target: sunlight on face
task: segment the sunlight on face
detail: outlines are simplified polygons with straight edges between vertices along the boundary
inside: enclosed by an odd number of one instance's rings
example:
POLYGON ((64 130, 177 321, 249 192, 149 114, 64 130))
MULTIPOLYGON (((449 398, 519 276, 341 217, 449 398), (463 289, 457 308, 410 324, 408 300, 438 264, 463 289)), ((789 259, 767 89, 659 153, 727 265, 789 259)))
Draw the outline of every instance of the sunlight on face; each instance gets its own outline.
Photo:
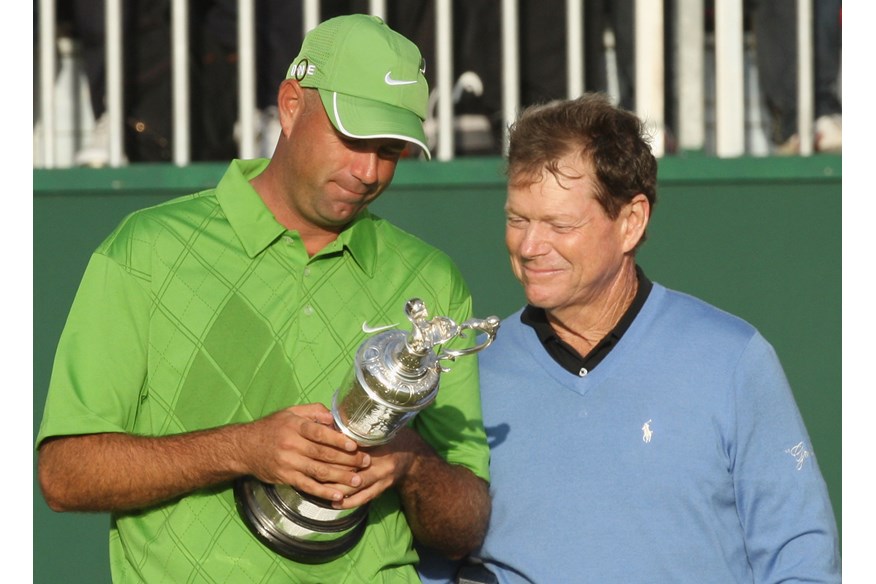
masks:
POLYGON ((294 130, 294 141, 288 163, 293 170, 289 205, 302 220, 315 228, 336 231, 348 223, 383 192, 392 180, 399 159, 406 145, 403 140, 386 138, 360 140, 348 138, 336 130, 329 120, 318 96, 315 91, 306 96, 307 111, 296 120, 294 130))
POLYGON ((560 168, 567 174, 578 178, 562 178, 562 185, 552 173, 545 172, 537 182, 524 186, 510 184, 506 204, 506 242, 514 274, 523 285, 527 299, 531 304, 552 311, 576 310, 585 308, 604 295, 620 271, 626 250, 621 227, 622 219, 611 220, 595 197, 595 179, 589 165, 567 161, 560 168))

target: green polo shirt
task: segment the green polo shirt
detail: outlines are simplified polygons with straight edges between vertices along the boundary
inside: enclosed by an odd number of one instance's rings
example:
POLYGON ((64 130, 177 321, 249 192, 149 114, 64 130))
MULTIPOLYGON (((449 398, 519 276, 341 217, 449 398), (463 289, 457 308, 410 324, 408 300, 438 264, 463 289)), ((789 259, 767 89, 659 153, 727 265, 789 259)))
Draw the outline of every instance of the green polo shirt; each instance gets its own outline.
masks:
MULTIPOLYGON (((130 214, 98 248, 88 264, 59 343, 37 444, 51 436, 114 432, 161 436, 253 420, 291 405, 318 402, 330 407, 332 395, 350 369, 356 349, 367 336, 362 327, 396 324, 409 330, 403 304, 413 296, 423 299, 431 316, 446 315, 460 323, 471 317, 471 295, 457 268, 445 254, 365 210, 332 244, 310 258, 298 234, 279 224, 247 181, 266 168, 267 160, 233 161, 217 187, 130 214)), ((349 554, 323 565, 304 565, 285 559, 266 548, 250 533, 237 512, 231 483, 137 512, 112 514, 110 538, 112 573, 115 582, 223 582, 227 583, 310 582, 418 582, 411 534, 394 489, 372 502, 365 536, 349 554)), ((415 417, 413 427, 448 461, 466 466, 487 480, 489 453, 481 419, 476 356, 468 356, 447 364, 435 403, 415 417)))

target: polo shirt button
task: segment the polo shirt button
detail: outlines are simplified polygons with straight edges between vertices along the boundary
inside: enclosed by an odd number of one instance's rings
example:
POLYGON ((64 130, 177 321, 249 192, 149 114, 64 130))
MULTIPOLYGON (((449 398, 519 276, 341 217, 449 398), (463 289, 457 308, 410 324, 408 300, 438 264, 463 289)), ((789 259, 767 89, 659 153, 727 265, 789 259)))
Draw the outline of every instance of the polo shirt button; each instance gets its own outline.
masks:
POLYGON ((309 267, 305 267, 303 271, 303 276, 308 277, 311 275, 311 271, 309 267))
POLYGON ((312 316, 314 312, 314 310, 312 306, 308 305, 303 308, 303 314, 306 316, 312 316))
POLYGON ((289 236, 290 235, 286 235, 284 236, 283 237, 283 241, 288 245, 294 245, 295 242, 293 237, 289 236))

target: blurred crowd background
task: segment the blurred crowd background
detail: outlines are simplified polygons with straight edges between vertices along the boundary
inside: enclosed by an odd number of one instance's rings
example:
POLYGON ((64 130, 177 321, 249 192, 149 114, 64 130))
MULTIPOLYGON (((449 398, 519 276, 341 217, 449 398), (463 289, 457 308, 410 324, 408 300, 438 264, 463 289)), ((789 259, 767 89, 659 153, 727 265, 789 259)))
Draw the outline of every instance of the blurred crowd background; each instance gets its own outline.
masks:
MULTIPOLYGON (((841 86, 841 0, 735 0, 741 4, 744 74, 737 82, 744 87, 745 155, 794 155, 802 151, 798 126, 797 5, 812 8, 813 152, 839 152, 842 145, 841 86)), ((452 2, 452 39, 436 38, 436 0, 386 0, 384 18, 392 26, 418 43, 428 64, 435 65, 441 43, 452 43, 454 156, 501 155, 507 118, 503 116, 502 9, 506 3, 495 0, 468 0, 452 2)), ((75 0, 55 3, 55 118, 52 132, 57 166, 106 166, 109 162, 110 119, 107 113, 107 51, 106 0, 75 0)), ((191 0, 187 3, 190 161, 219 161, 241 156, 238 25, 240 0, 191 0)), ((124 162, 170 162, 173 158, 171 0, 121 0, 124 162)), ((636 111, 636 0, 579 0, 583 23, 583 89, 608 92, 623 107, 636 111)), ((255 52, 255 123, 251 126, 258 156, 270 156, 279 131, 275 103, 276 89, 298 49, 305 29, 303 0, 254 0, 255 52)), ((519 100, 521 106, 567 96, 566 21, 567 0, 520 0, 515 4, 518 16, 519 100)), ((679 112, 678 43, 689 31, 679 29, 679 11, 689 9, 681 0, 663 0, 663 137, 665 154, 678 153, 677 127, 686 112, 679 112)), ((714 153, 715 0, 702 0, 702 10, 706 137, 702 150, 714 153)), ((320 20, 351 12, 370 12, 375 3, 365 0, 322 0, 318 6, 320 20)), ((45 136, 40 113, 40 74, 34 73, 34 167, 43 166, 45 136)), ((433 98, 426 126, 432 147, 438 141, 436 67, 426 66, 433 98)), ((34 0, 34 55, 39 49, 39 0, 34 0)))

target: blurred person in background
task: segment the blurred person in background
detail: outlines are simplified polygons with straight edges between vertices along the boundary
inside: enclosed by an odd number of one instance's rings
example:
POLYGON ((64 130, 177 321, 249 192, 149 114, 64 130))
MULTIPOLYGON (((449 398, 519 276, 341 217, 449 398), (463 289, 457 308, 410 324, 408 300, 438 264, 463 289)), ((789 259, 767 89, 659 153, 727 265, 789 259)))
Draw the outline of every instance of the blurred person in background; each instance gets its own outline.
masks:
MULTIPOLYGON (((164 162, 171 160, 171 44, 169 24, 169 2, 165 0, 142 2, 127 0, 121 3, 122 66, 124 85, 122 89, 123 105, 123 138, 126 157, 130 161, 164 162)), ((106 99, 106 46, 107 38, 104 0, 73 0, 71 9, 73 37, 80 41, 94 124, 74 158, 74 164, 81 166, 102 167, 109 163, 110 130, 106 99)))
MULTIPOLYGON (((783 155, 800 153, 800 137, 798 131, 798 83, 797 0, 747 0, 746 8, 749 12, 756 43, 756 55, 761 92, 770 118, 769 136, 775 153, 783 155)), ((814 109, 814 151, 819 152, 840 152, 842 148, 842 111, 840 98, 841 50, 841 0, 812 0, 813 11, 814 109)))

